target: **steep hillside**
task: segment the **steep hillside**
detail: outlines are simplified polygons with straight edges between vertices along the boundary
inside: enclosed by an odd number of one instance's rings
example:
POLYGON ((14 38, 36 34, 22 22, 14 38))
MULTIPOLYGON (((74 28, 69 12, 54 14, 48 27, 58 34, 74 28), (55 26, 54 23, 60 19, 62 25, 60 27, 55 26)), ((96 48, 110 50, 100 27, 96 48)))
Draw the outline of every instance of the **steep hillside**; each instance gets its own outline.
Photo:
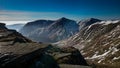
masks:
POLYGON ((63 17, 64 18, 59 19, 55 21, 44 20, 40 20, 33 22, 28 23, 20 30, 20 34, 21 33, 25 36, 35 41, 41 42, 45 42, 50 43, 59 41, 67 38, 73 35, 79 31, 79 26, 75 21, 71 20, 68 19, 63 17))
POLYGON ((86 59, 87 60, 96 64, 99 64, 108 65, 108 67, 110 63, 110 66, 114 66, 118 66, 120 62, 120 22, 119 20, 117 21, 102 21, 91 25, 87 27, 86 27, 80 31, 80 32, 73 36, 68 39, 64 40, 60 42, 56 43, 57 44, 62 47, 62 46, 65 47, 72 46, 78 49, 79 49, 82 54, 86 59))

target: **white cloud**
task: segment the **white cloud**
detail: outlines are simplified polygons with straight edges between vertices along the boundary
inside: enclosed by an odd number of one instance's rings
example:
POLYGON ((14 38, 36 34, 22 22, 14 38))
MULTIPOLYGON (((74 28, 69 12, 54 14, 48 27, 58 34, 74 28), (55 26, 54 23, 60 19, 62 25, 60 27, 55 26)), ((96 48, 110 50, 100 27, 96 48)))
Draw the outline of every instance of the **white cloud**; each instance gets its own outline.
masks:
POLYGON ((47 19, 45 18, 52 19, 53 19, 57 17, 57 16, 61 16, 65 14, 54 12, 32 12, 18 11, 9 11, 4 10, 0 11, 0 21, 22 21, 20 20, 24 21, 28 20, 26 21, 31 20, 42 18, 42 19, 44 18, 47 19))
POLYGON ((78 18, 78 16, 74 15, 70 14, 72 15, 68 14, 67 14, 56 12, 33 12, 21 11, 17 11, 5 10, 1 10, 0 13, 0 21, 22 21, 20 20, 24 21, 28 20, 27 21, 31 20, 42 19, 57 19, 61 17, 66 17, 76 19, 74 18, 78 18))
POLYGON ((23 24, 24 24, 28 22, 31 22, 29 21, 0 21, 0 23, 5 23, 7 25, 16 24, 20 24, 18 23, 23 24))
POLYGON ((71 19, 80 18, 75 15, 71 15, 62 13, 54 12, 32 12, 22 11, 18 11, 4 10, 0 10, 0 22, 1 22, 9 24, 22 23, 26 23, 26 22, 35 20, 40 19, 48 19, 53 20, 57 19, 61 17, 66 17, 71 19))

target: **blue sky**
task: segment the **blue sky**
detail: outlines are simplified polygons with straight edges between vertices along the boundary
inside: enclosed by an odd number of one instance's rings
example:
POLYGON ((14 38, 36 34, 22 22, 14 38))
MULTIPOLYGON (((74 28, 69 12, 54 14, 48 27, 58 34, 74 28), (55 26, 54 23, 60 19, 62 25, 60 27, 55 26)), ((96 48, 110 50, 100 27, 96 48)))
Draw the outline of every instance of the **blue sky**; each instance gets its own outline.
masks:
POLYGON ((0 0, 0 20, 3 21, 27 21, 41 19, 57 19, 61 17, 66 17, 72 19, 78 20, 88 18, 92 18, 90 17, 94 18, 107 19, 120 19, 120 0, 0 0))

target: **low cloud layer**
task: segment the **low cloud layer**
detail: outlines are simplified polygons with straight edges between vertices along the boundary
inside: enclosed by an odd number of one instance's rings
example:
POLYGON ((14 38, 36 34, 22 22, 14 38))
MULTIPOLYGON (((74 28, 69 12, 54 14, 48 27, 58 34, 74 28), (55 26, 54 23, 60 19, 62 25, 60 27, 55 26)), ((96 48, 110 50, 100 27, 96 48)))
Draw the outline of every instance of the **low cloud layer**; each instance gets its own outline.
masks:
POLYGON ((0 10, 0 22, 5 23, 8 25, 11 24, 21 23, 25 23, 36 20, 40 19, 44 19, 49 20, 47 19, 51 20, 55 20, 60 18, 61 17, 66 17, 72 19, 80 18, 74 15, 71 15, 62 13, 54 12, 34 12, 20 11, 16 11, 4 10, 0 10))
POLYGON ((74 18, 73 15, 69 15, 61 13, 53 12, 33 12, 19 11, 9 11, 3 10, 1 11, 0 12, 0 21, 28 21, 40 19, 54 19, 52 20, 62 17, 66 16, 64 17, 70 17, 70 16, 74 18))

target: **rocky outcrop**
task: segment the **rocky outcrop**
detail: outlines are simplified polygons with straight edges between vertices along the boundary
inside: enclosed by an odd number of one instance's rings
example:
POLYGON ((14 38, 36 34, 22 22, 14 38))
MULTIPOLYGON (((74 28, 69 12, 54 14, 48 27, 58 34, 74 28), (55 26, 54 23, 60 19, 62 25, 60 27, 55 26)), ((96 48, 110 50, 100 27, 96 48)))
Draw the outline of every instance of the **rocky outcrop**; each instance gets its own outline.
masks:
POLYGON ((11 45, 18 42, 21 43, 32 42, 32 41, 26 38, 16 31, 14 30, 5 29, 1 29, 0 32, 0 40, 1 44, 0 45, 11 45))
POLYGON ((27 37, 35 41, 40 42, 51 43, 55 42, 68 38, 73 35, 79 31, 79 26, 75 21, 62 17, 64 18, 61 18, 55 21, 45 20, 39 20, 34 22, 30 22, 25 25, 20 31, 20 33, 21 33, 27 37))
POLYGON ((49 46, 46 51, 46 53, 54 57, 54 58, 57 62, 59 64, 66 64, 79 65, 86 65, 84 66, 88 65, 84 58, 80 53, 78 49, 71 47, 64 48, 60 48, 53 46, 49 46))
POLYGON ((0 29, 3 29, 1 30, 6 29, 8 28, 6 28, 4 23, 0 23, 0 29))

